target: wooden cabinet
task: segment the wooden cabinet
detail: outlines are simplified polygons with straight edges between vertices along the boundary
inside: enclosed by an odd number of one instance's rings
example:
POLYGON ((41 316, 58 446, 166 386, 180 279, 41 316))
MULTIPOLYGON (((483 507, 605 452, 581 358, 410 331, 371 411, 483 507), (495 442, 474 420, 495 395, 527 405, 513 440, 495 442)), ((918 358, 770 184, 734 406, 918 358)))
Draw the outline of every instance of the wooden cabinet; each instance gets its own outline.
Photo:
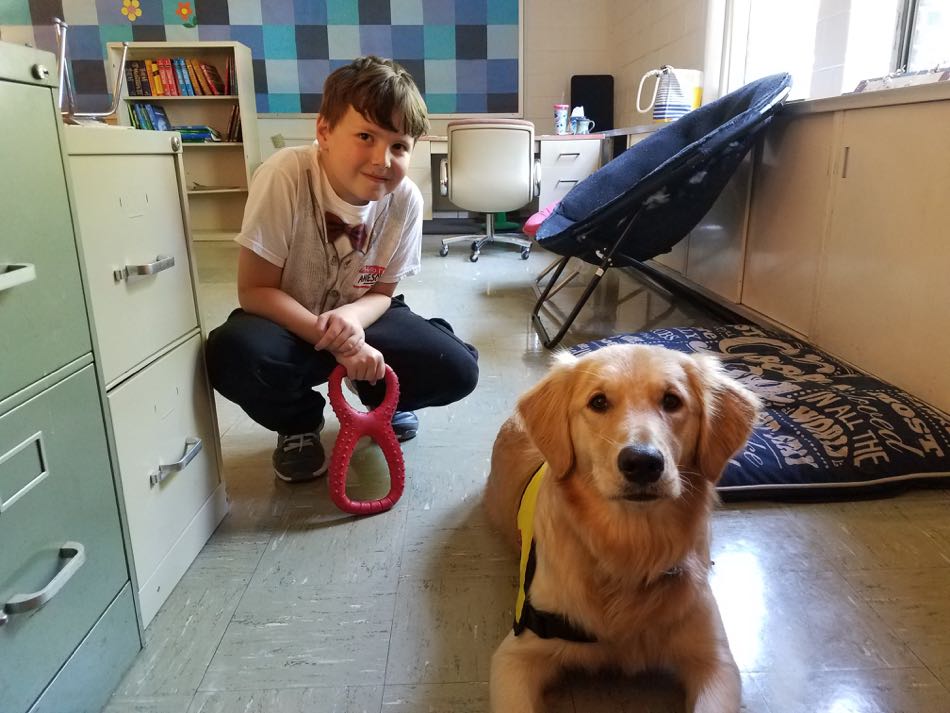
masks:
MULTIPOLYGON (((210 125, 225 136, 232 110, 236 105, 239 109, 243 141, 215 143, 184 143, 185 183, 189 198, 192 236, 196 240, 230 240, 239 232, 251 176, 261 161, 252 60, 249 48, 239 42, 223 41, 201 42, 129 42, 127 61, 151 60, 159 57, 192 59, 214 66, 223 78, 229 65, 234 67, 234 86, 230 95, 212 96, 130 96, 126 82, 119 88, 123 101, 117 120, 124 125, 131 124, 128 109, 130 104, 151 102, 163 106, 173 125, 210 125)), ((121 43, 109 43, 108 54, 112 68, 110 76, 115 77, 122 51, 121 43)))
POLYGON ((565 139, 549 137, 541 137, 540 144, 541 179, 539 206, 542 208, 562 199, 572 188, 598 168, 600 164, 601 139, 593 135, 589 139, 571 138, 565 139))
POLYGON ((228 504, 220 473, 219 444, 210 392, 205 373, 193 267, 186 226, 187 202, 182 185, 181 149, 175 134, 107 128, 66 127, 66 145, 76 190, 76 206, 93 313, 95 342, 102 355, 108 407, 141 619, 146 627, 226 513, 228 504))
POLYGON ((950 373, 947 369, 950 340, 950 202, 950 100, 846 111, 842 114, 840 138, 836 143, 837 161, 832 186, 833 196, 820 272, 815 321, 811 337, 830 352, 950 412, 950 373))
POLYGON ((755 170, 754 194, 751 204, 742 296, 742 303, 800 334, 809 336, 813 327, 824 227, 832 205, 831 181, 835 156, 835 113, 823 113, 797 117, 779 116, 767 131, 755 170))
POLYGON ((672 247, 670 252, 657 256, 651 261, 676 274, 677 278, 688 280, 691 285, 719 299, 734 303, 739 301, 742 289, 749 190, 752 176, 752 159, 747 155, 708 212, 691 232, 672 247))
MULTIPOLYGON (((950 331, 946 327, 950 310, 950 241, 947 237, 950 226, 950 161, 950 90, 937 84, 789 105, 768 129, 753 166, 747 232, 739 221, 725 227, 724 233, 733 244, 724 254, 701 234, 709 226, 726 225, 714 209, 691 234, 684 265, 663 265, 662 271, 756 321, 787 329, 841 359, 950 413, 950 372, 946 368, 950 331), (715 275, 738 275, 739 296, 729 290, 729 283, 710 279, 698 266, 700 245, 704 245, 715 275), (739 245, 738 263, 730 256, 739 245)), ((741 171, 732 183, 742 180, 741 171)))
POLYGON ((70 204, 70 190, 61 150, 62 132, 56 98, 54 55, 0 42, 0 194, 3 228, 0 243, 0 325, 5 343, 0 353, 0 687, 3 712, 99 711, 141 645, 132 597, 109 451, 97 359, 93 346, 70 204))
POLYGON ((739 302, 742 286, 748 200, 752 169, 752 159, 748 155, 737 168, 735 173, 705 216, 684 241, 688 241, 685 275, 688 279, 730 302, 739 302))

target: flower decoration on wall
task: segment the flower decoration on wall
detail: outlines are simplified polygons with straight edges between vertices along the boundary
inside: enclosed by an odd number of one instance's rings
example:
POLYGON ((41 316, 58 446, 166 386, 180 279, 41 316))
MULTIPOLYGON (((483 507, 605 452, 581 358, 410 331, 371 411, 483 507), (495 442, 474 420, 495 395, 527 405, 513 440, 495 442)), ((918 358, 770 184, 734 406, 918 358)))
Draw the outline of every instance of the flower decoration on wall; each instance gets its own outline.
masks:
POLYGON ((189 2, 178 2, 178 6, 176 13, 183 21, 183 26, 189 28, 197 26, 197 17, 189 2))
POLYGON ((123 0, 122 4, 121 13, 131 22, 133 22, 142 15, 142 10, 140 6, 140 0, 123 0))

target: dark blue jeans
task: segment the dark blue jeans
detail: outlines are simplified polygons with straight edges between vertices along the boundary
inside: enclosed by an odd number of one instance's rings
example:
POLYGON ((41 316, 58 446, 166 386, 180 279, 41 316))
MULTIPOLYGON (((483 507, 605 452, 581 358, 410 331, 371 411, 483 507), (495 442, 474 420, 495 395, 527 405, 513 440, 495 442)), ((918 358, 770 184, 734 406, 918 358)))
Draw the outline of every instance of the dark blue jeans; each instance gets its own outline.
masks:
MULTIPOLYGON (((252 419, 266 428, 286 434, 311 431, 321 422, 325 398, 311 388, 327 381, 337 362, 328 351, 315 351, 313 346, 272 321, 237 309, 231 313, 226 322, 209 333, 206 348, 206 358, 211 385, 223 396, 241 406, 252 419)), ((393 299, 390 308, 365 331, 365 342, 380 351, 399 379, 400 391, 398 410, 405 411, 450 404, 463 398, 474 390, 478 379, 477 349, 456 337, 448 323, 438 318, 426 319, 412 312, 399 295, 393 299)), ((361 402, 371 408, 383 401, 386 384, 381 380, 374 386, 366 382, 356 382, 361 402)))

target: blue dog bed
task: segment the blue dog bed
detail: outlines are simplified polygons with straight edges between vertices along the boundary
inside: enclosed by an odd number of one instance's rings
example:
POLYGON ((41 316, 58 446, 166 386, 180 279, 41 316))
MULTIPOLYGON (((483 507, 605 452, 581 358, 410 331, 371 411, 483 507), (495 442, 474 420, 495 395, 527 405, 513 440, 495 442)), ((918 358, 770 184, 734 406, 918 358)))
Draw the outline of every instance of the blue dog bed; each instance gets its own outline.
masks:
POLYGON ((655 344, 685 352, 705 352, 719 357, 731 375, 762 397, 765 408, 745 449, 729 463, 718 488, 724 500, 758 499, 833 499, 875 495, 914 484, 931 484, 950 478, 950 418, 898 388, 848 366, 812 346, 776 332, 749 325, 734 325, 710 328, 664 329, 609 337, 576 346, 570 350, 577 356, 613 344, 655 344))

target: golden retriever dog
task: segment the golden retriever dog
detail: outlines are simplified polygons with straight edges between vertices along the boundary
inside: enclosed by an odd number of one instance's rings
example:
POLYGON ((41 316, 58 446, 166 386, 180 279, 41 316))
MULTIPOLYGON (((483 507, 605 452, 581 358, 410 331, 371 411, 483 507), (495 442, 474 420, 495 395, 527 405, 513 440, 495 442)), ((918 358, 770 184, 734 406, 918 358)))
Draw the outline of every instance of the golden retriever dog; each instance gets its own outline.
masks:
POLYGON ((542 380, 519 399, 516 414, 502 426, 495 442, 484 502, 491 522, 522 550, 522 591, 528 590, 516 607, 516 625, 492 656, 489 697, 493 713, 541 713, 543 691, 565 669, 671 672, 685 687, 687 710, 697 713, 736 713, 740 708, 740 678, 707 577, 709 566, 709 518, 717 500, 715 485, 728 461, 746 443, 759 407, 758 398, 728 376, 714 356, 684 354, 654 346, 616 344, 579 358, 562 357, 542 380), (525 490, 536 491, 531 542, 522 548, 517 523, 525 490), (543 463, 547 468, 540 482, 531 478, 543 463))

